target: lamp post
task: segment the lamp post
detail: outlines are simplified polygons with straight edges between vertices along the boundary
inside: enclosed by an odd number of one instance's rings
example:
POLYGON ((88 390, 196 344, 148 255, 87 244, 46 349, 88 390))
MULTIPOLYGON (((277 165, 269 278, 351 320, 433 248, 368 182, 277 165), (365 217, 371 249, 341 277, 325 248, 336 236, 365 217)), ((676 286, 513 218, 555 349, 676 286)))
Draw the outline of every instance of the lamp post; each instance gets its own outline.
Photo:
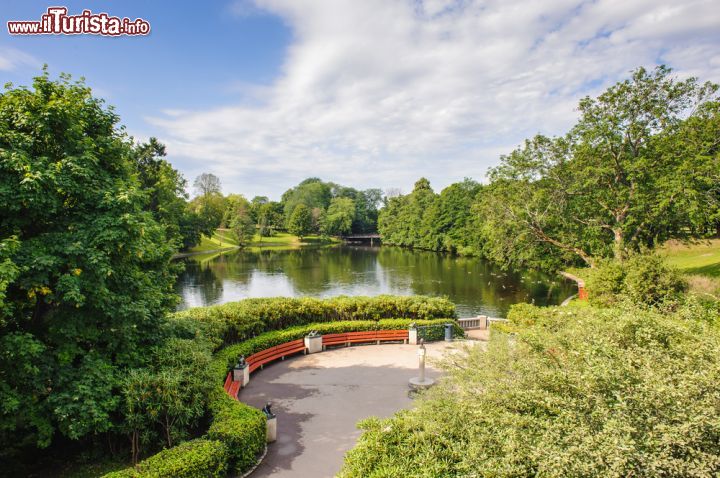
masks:
POLYGON ((417 351, 419 362, 419 376, 411 378, 409 381, 409 386, 411 390, 411 393, 430 388, 435 383, 434 379, 426 377, 425 366, 426 350, 423 339, 420 339, 420 344, 417 351))

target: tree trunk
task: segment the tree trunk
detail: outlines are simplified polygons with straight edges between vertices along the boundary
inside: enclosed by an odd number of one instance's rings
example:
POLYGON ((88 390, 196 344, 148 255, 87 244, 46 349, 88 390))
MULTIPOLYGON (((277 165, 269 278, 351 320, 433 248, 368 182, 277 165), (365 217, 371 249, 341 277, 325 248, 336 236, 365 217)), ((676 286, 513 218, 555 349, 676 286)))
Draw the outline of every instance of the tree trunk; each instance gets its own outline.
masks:
POLYGON ((137 465, 139 458, 139 433, 136 428, 131 435, 131 447, 132 461, 133 465, 137 465))
POLYGON ((614 246, 613 250, 615 259, 621 261, 624 259, 624 238, 622 229, 618 228, 613 229, 614 237, 614 246))

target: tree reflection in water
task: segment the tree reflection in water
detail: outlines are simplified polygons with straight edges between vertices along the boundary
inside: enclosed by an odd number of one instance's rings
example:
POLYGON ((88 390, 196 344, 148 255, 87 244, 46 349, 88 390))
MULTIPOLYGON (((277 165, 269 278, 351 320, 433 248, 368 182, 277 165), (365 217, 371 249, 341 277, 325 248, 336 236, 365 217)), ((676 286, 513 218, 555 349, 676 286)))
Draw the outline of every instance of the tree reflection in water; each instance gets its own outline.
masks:
POLYGON ((186 267, 177 284, 177 290, 182 299, 180 308, 216 304, 253 297, 290 296, 316 296, 397 294, 401 295, 418 294, 448 297, 457 304, 461 316, 487 315, 503 317, 512 303, 533 302, 539 305, 557 304, 574 292, 574 285, 560 278, 529 271, 505 271, 483 259, 388 247, 338 246, 334 247, 307 247, 289 250, 234 251, 210 256, 198 256, 184 259, 186 267))

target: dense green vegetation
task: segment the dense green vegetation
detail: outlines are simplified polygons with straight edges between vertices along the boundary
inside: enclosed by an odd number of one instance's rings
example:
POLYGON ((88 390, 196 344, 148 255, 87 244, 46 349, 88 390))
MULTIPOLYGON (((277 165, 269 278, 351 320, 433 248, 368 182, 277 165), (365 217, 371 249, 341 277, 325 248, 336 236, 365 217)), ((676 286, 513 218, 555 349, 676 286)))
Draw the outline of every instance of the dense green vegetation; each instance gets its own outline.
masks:
POLYGON ((198 194, 190 203, 192 210, 214 227, 227 228, 232 232, 232 241, 240 246, 247 245, 256 233, 262 238, 275 236, 278 232, 285 231, 302 239, 309 235, 338 236, 354 233, 373 232, 377 229, 378 210, 382 201, 382 193, 376 189, 363 191, 310 177, 284 193, 280 202, 270 201, 266 196, 256 196, 250 201, 240 194, 222 195, 220 179, 211 174, 205 173, 196 178, 195 187, 198 194))
POLYGON ((474 346, 446 361, 447 377, 417 403, 417 407, 383 420, 372 418, 360 423, 364 433, 355 449, 348 453, 341 476, 347 478, 478 476, 514 477, 547 476, 553 477, 576 476, 624 477, 629 476, 712 476, 720 467, 720 429, 717 418, 720 407, 720 395, 717 384, 720 373, 720 334, 717 328, 717 308, 713 311, 689 305, 672 314, 629 308, 561 307, 539 308, 523 304, 510 314, 510 333, 494 330, 486 352, 474 346))
POLYGON ((232 343, 252 337, 264 332, 310 323, 359 320, 403 319, 422 320, 456 318, 455 306, 448 299, 417 296, 381 296, 372 297, 338 297, 331 299, 303 298, 263 298, 249 299, 215 306, 195 308, 175 313, 171 317, 176 321, 181 320, 186 323, 201 324, 212 329, 217 337, 222 337, 225 343, 232 343))
POLYGON ((92 96, 88 88, 65 77, 53 82, 46 75, 36 78, 32 88, 9 88, 0 97, 0 238, 2 302, 0 310, 0 451, 3 462, 35 447, 44 448, 56 441, 91 441, 106 434, 119 433, 123 423, 118 392, 127 369, 145 366, 147 351, 162 341, 159 319, 176 303, 172 291, 175 271, 169 260, 179 242, 179 229, 170 226, 172 211, 161 208, 176 189, 178 179, 163 161, 149 158, 145 146, 136 147, 116 126, 118 117, 92 96))

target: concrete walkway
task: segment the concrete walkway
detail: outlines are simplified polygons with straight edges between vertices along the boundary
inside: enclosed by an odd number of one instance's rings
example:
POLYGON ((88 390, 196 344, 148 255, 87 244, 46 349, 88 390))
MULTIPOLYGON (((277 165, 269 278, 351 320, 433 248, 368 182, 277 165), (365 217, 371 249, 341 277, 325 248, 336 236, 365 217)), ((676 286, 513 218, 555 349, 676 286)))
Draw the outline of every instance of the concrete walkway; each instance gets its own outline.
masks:
MULTIPOLYGON (((387 417, 401 409, 411 407, 412 401, 408 396, 408 380, 417 374, 417 346, 385 344, 353 346, 290 359, 270 365, 252 375, 249 385, 239 393, 241 401, 260 408, 268 401, 273 402, 273 410, 278 417, 278 441, 270 445, 264 461, 252 474, 251 478, 269 477, 278 478, 332 477, 340 470, 345 452, 354 446, 360 434, 355 425, 361 419, 372 416, 387 417)), ((450 348, 456 348, 455 344, 438 342, 427 345, 429 365, 450 348)), ((428 367, 428 376, 437 378, 440 371, 428 367)))

